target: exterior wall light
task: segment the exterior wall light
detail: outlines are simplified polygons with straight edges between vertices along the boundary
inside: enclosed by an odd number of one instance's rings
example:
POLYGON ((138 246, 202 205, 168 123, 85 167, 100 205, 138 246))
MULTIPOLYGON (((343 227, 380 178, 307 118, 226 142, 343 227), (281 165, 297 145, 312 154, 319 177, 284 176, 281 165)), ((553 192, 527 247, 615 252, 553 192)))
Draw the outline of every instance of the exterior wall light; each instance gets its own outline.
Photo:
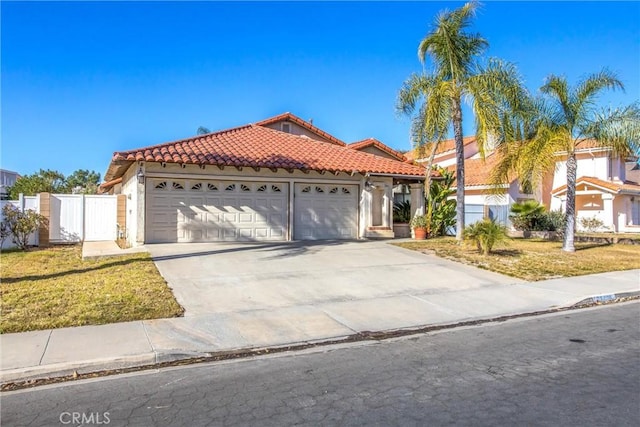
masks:
POLYGON ((144 184, 145 182, 145 177, 144 172, 142 167, 140 165, 137 175, 137 179, 139 184, 144 184))

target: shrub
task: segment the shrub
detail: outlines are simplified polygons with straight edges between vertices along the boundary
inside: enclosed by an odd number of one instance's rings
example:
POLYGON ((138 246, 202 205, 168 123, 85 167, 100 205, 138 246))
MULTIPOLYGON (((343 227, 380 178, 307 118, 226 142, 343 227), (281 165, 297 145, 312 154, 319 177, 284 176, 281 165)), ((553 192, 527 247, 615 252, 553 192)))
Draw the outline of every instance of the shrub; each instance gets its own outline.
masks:
POLYGON ((427 215, 419 215, 412 218, 412 219, 410 223, 412 229, 421 228, 427 229, 427 233, 429 233, 430 229, 430 221, 427 215))
POLYGON ((565 228, 566 216, 562 211, 558 210, 554 211, 545 212, 544 215, 545 229, 541 231, 554 231, 559 233, 563 233, 565 228))
POLYGON ((393 210, 393 221, 399 223, 407 223, 410 221, 411 209, 411 205, 409 201, 402 202, 395 202, 393 210))
POLYGON ((541 230, 545 229, 542 223, 544 221, 545 207, 535 200, 528 200, 524 202, 512 205, 511 210, 512 215, 510 217, 511 223, 516 230, 526 231, 541 230))
POLYGON ((14 206, 9 204, 4 206, 2 210, 6 226, 13 241, 19 249, 23 250, 27 249, 29 237, 32 233, 36 232, 40 227, 46 223, 47 218, 31 210, 22 211, 14 206))
POLYGON ((593 217, 584 217, 580 218, 580 222, 581 226, 589 232, 596 232, 596 231, 604 226, 604 222, 595 216, 593 217))
POLYGON ((507 231, 505 227, 497 223, 492 219, 484 219, 468 226, 464 231, 464 239, 475 243, 479 251, 484 255, 490 254, 495 244, 508 240, 507 231))

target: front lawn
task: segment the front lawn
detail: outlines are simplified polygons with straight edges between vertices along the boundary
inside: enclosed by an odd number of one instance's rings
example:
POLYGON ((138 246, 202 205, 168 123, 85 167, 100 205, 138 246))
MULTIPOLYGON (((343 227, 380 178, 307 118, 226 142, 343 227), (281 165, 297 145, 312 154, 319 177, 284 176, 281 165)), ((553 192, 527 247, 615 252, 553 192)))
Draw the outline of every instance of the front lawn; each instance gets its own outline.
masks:
POLYGON ((621 270, 635 269, 640 268, 640 245, 600 245, 592 243, 576 243, 576 253, 566 253, 561 250, 562 242, 553 242, 536 239, 511 239, 506 245, 495 248, 490 256, 482 256, 475 247, 468 244, 459 246, 453 237, 445 237, 397 244, 399 246, 409 249, 434 253, 438 256, 529 281, 534 281, 552 278, 574 276, 621 270))
POLYGON ((0 288, 1 304, 0 333, 20 332, 34 330, 130 321, 181 316, 183 312, 166 283, 157 270, 149 255, 143 252, 119 257, 82 261, 80 246, 28 250, 28 252, 6 252, 1 254, 0 288))

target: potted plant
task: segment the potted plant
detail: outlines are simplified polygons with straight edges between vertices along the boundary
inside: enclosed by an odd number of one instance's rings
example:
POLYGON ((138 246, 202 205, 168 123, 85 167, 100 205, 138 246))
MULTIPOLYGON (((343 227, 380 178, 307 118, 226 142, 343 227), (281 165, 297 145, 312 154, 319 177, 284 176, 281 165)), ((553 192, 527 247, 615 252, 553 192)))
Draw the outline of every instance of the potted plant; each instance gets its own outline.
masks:
POLYGON ((430 226, 430 222, 426 215, 419 215, 412 218, 411 222, 411 226, 414 231, 414 238, 417 240, 422 240, 426 239, 430 226))

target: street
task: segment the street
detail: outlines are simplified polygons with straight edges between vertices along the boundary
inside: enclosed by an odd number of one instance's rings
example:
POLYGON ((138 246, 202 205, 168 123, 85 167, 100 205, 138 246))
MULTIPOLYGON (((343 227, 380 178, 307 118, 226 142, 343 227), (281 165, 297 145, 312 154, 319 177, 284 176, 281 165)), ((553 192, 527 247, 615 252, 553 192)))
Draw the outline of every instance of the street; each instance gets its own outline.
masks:
POLYGON ((2 394, 2 426, 50 426, 67 425, 152 426, 264 425, 269 426, 307 425, 474 425, 635 426, 640 423, 640 303, 632 302, 467 328, 463 328, 385 341, 319 349, 308 352, 221 363, 195 365, 43 387, 2 394))

